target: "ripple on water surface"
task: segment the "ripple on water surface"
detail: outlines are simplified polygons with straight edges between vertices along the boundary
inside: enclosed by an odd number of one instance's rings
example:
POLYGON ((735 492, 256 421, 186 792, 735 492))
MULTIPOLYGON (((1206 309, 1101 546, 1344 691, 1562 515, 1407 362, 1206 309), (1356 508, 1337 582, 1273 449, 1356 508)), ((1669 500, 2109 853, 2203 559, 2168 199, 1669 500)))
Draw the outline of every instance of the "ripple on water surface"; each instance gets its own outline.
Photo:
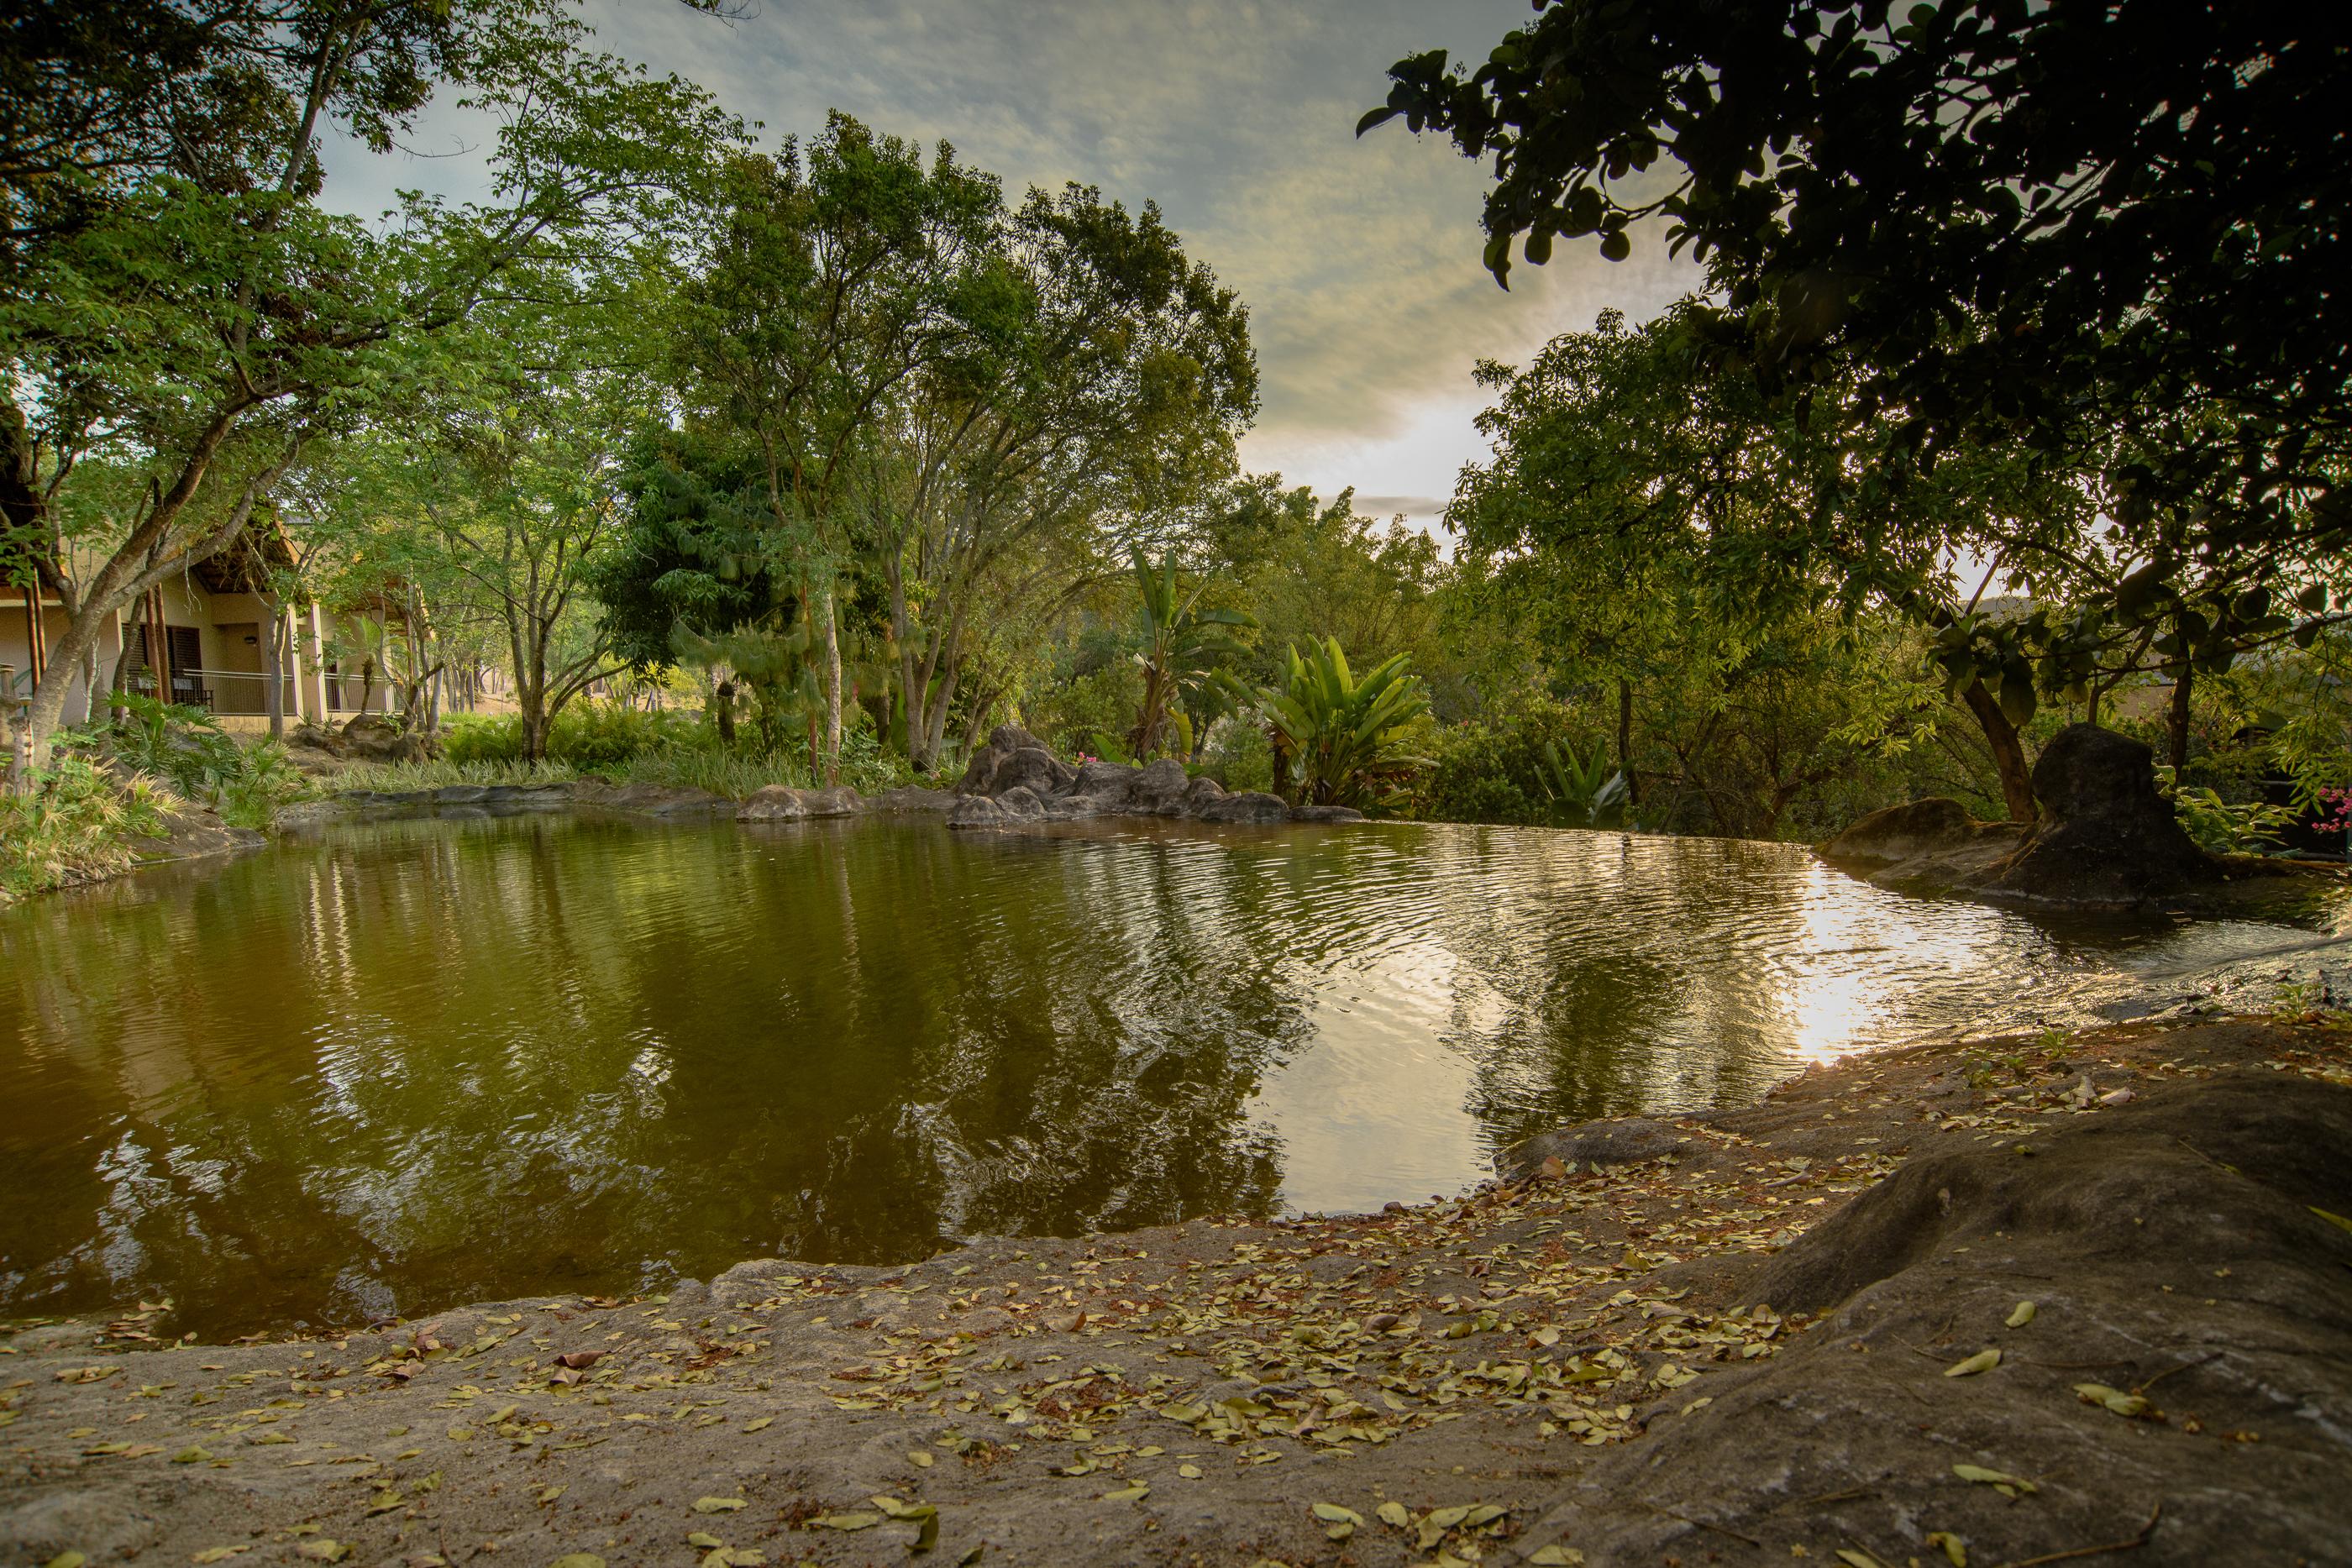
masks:
POLYGON ((2309 934, 2256 923, 2052 924, 1979 905, 1907 899, 1848 879, 1790 845, 1446 826, 1217 831, 1128 823, 1038 834, 962 834, 884 821, 751 829, 512 817, 357 825, 234 862, 163 871, 0 915, 0 1311, 73 1311, 166 1293, 205 1333, 425 1311, 457 1301, 571 1289, 614 1291, 769 1253, 874 1262, 915 1256, 962 1233, 1134 1227, 1207 1212, 1361 1207, 1454 1189, 1484 1174, 1495 1148, 1558 1120, 1748 1100, 1807 1061, 1959 1025, 2081 1018, 2104 1001, 2309 934))

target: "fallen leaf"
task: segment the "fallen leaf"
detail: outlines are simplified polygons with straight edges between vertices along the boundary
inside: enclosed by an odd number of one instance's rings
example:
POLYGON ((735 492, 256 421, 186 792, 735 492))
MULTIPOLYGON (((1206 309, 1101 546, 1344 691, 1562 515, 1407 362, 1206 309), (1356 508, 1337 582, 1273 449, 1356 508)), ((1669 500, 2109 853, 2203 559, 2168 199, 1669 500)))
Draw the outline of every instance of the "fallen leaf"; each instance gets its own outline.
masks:
POLYGON ((1100 1500, 1116 1502, 1139 1500, 1149 1494, 1150 1489, 1148 1483, 1139 1481, 1128 1487, 1103 1494, 1100 1500))
POLYGON ((1955 1464, 1952 1468, 1955 1475, 1967 1481, 1992 1486, 2005 1496, 2014 1496, 2021 1493, 2032 1495, 2039 1490, 2031 1482, 2022 1479, 1982 1467, 1967 1464, 1955 1464))
POLYGON ((1410 1513, 1402 1503, 1391 1500, 1381 1503, 1376 1511, 1377 1515, 1382 1522, 1395 1528, 1404 1528, 1410 1521, 1410 1513))
POLYGON ((2006 1320, 2006 1326, 2014 1329, 2025 1326, 2032 1322, 2036 1314, 2036 1303, 2030 1300, 2019 1301, 2006 1320))
POLYGON ((1943 1375, 1948 1377, 1961 1377, 1978 1375, 1998 1367, 2001 1359, 2001 1352, 1997 1348, 1987 1348, 1947 1368, 1943 1375))
POLYGON ((873 1511, 846 1511, 817 1515, 808 1522, 814 1525, 843 1531, 850 1531, 866 1529, 882 1522, 883 1515, 873 1511))
POLYGON ((1178 1473, 1181 1479, 1198 1479, 1202 1478, 1203 1472, 1198 1466, 1187 1463, 1178 1466, 1178 1473))
POLYGON ((772 1425, 774 1418, 771 1416, 761 1416, 746 1424, 742 1429, 746 1434, 761 1431, 772 1425))
POLYGON ((541 1505, 551 1504, 559 1499, 566 1490, 565 1484, 550 1485, 538 1495, 538 1503, 541 1505))
POLYGON ((42 1568, 85 1568, 88 1559, 80 1551, 68 1549, 47 1560, 42 1568))
POLYGON ((605 1560, 594 1553, 583 1552, 565 1554, 557 1558, 550 1564, 550 1568, 606 1568, 605 1560))
POLYGON ((719 1538, 705 1531, 689 1532, 686 1539, 688 1544, 707 1550, 723 1548, 726 1543, 719 1538))
POLYGON ((224 1562, 251 1550, 250 1544, 241 1543, 207 1548, 192 1555, 191 1562, 200 1565, 208 1565, 224 1562))
POLYGON ((2095 1382, 2074 1384, 2074 1390, 2084 1402, 2099 1406, 2120 1416, 2137 1417, 2147 1413, 2151 1403, 2145 1397, 2095 1382))
POLYGON ((298 1555, 324 1563, 338 1563, 350 1554, 352 1547, 326 1536, 302 1542, 297 1548, 298 1555))
POLYGON ((1965 1545, 1958 1536, 1948 1531, 1929 1531, 1926 1537, 1927 1545, 1940 1550, 1953 1568, 1968 1568, 1969 1559, 1965 1545))
POLYGON ((1835 1553, 1837 1560, 1852 1568, 1885 1568, 1885 1564, 1870 1553, 1855 1549, 1839 1549, 1835 1553))
POLYGON ((1554 1543, 1538 1549, 1528 1557, 1527 1562, 1537 1568, 1574 1568, 1584 1563, 1585 1558, 1580 1551, 1554 1543))
POLYGON ((706 1496, 697 1500, 692 1506, 694 1511, 703 1514, 710 1514, 740 1511, 746 1506, 745 1500, 739 1498, 724 1498, 713 1496, 706 1496))

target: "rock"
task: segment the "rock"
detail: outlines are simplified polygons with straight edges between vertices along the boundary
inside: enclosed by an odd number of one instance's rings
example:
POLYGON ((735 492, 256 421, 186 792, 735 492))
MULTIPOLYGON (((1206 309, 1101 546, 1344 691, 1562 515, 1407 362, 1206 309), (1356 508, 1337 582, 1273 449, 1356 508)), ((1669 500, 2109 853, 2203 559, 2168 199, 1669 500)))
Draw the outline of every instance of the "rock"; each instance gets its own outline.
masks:
POLYGON ((961 794, 999 797, 1013 788, 1026 787, 1039 797, 1064 792, 1076 778, 1076 770, 1057 758, 1038 738, 1019 726, 1003 725, 992 730, 986 745, 974 755, 956 791, 961 794))
POLYGON ((1278 797, 1261 791, 1241 791, 1223 795, 1200 809, 1198 815, 1202 821, 1226 825, 1271 825, 1282 823, 1289 817, 1288 808, 1278 797))
POLYGON ((226 825, 212 808, 181 801, 161 813, 166 831, 164 838, 136 840, 133 852, 139 863, 196 858, 265 846, 267 840, 262 833, 226 825))
POLYGON ((1011 820, 1003 806, 992 797, 974 794, 964 798, 947 814, 946 826, 951 829, 994 828, 1008 825, 1011 820))
POLYGON ((770 784, 752 793, 734 814, 739 821, 790 821, 856 815, 862 805, 856 792, 844 786, 831 789, 803 789, 770 784))
POLYGON ((2117 1560, 2189 1563, 2342 1561, 2347 1459, 2342 1420, 2352 1406, 2352 1233, 2326 1217, 2352 1211, 2352 1090, 2270 1071, 2239 1071, 2153 1089, 2137 1104, 2063 1122, 2029 1140, 1923 1153, 1769 1260, 1733 1299, 1830 1314, 1747 1370, 1706 1375, 1643 1442, 1614 1449, 1586 1471, 1522 1541, 1571 1540, 1592 1563, 1699 1561, 1731 1540, 1766 1542, 1751 1561, 1785 1561, 1790 1539, 1872 1542, 1880 1561, 1942 1560, 1923 1537, 1928 1528, 1960 1538, 1972 1563, 2097 1555, 2138 1539, 2150 1548, 2117 1560), (2015 1499, 1955 1473, 1956 1463, 2030 1480, 2035 1490, 2015 1499), (1988 1348, 2003 1353, 1993 1369, 1956 1380, 1945 1370, 1988 1348), (2260 1507, 2250 1507, 2247 1469, 2259 1438, 2260 1507), (2036 1303, 2031 1321, 2011 1327, 2021 1301, 2036 1303))
POLYGON ((1069 791, 1072 795, 1101 800, 1124 802, 1131 794, 1134 783, 1142 770, 1135 767, 1097 759, 1087 762, 1078 768, 1069 791))
POLYGON ((271 826, 275 831, 284 831, 341 820, 352 815, 352 808, 341 799, 299 801, 282 808, 274 816, 271 826))
POLYGON ((439 754, 438 738, 404 731, 386 717, 371 713, 354 716, 334 734, 339 744, 334 747, 338 754, 349 759, 370 762, 401 763, 425 761, 439 754))
POLYGON ((1032 821, 1043 818, 1045 814, 1045 803, 1037 793, 1026 785, 1017 785, 995 796, 998 806, 1007 818, 1015 821, 1032 821))
POLYGON ((1496 1158, 1496 1168, 1506 1182, 1520 1182, 1536 1174, 1549 1159, 1558 1158, 1565 1167, 1629 1164, 1683 1153, 1702 1145, 1704 1140, 1674 1124, 1646 1118, 1622 1118, 1591 1122, 1540 1134, 1509 1148, 1496 1158))
POLYGON ((611 809, 656 816, 699 816, 722 814, 732 809, 732 801, 711 792, 696 789, 635 782, 601 794, 576 791, 580 799, 611 809))
POLYGON ((1174 815, 1192 783, 1181 763, 1171 758, 1160 758, 1144 767, 1130 784, 1129 794, 1130 809, 1142 814, 1174 815))
POLYGON ((1295 822, 1332 824, 1360 822, 1366 820, 1363 813, 1354 809, 1337 805, 1301 805, 1288 810, 1288 820, 1295 822))
POLYGON ((1979 821, 1956 800, 1934 797, 1884 809, 1864 817, 1819 849, 1824 859, 1884 886, 1908 883, 1957 886, 1980 874, 2014 848, 2025 830, 2021 823, 1979 821))
POLYGON ((866 800, 864 808, 870 812, 903 814, 947 813, 952 810, 960 798, 952 791, 902 785, 866 800))
POLYGON ((2059 732, 2036 761, 2032 783, 2045 814, 2013 852, 1990 865, 1974 885, 1984 893, 2039 901, 2080 904, 2126 905, 2171 898, 2221 879, 2221 866, 2194 843, 2156 787, 2149 747, 2113 731, 2078 723, 2059 732))
POLYGON ((1820 848, 1826 858, 1874 864, 1894 864, 1922 855, 1973 842, 1986 824, 1980 822, 1959 802, 1947 797, 1930 797, 1870 812, 1820 848))

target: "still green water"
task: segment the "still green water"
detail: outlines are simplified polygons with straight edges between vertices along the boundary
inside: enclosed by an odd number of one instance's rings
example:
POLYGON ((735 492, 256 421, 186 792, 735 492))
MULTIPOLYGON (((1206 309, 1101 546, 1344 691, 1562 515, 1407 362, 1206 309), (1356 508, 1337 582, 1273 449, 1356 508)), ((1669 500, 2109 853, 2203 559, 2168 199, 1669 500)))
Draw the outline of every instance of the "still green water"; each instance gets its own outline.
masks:
POLYGON ((1807 1061, 1966 1022, 2071 1017, 2170 977, 2305 935, 2250 923, 2053 928, 1979 905, 1906 899, 1850 880, 1792 846, 1442 825, 1220 831, 1137 822, 1007 835, 875 821, 753 829, 527 815, 354 824, 236 860, 163 869, 0 915, 0 1313, 61 1312, 170 1296, 173 1333, 339 1323, 532 1292, 625 1291, 765 1255, 880 1262, 926 1254, 965 1234, 1131 1228, 1212 1212, 1364 1208, 1454 1190, 1484 1175, 1496 1147, 1559 1120, 1747 1101, 1807 1061))

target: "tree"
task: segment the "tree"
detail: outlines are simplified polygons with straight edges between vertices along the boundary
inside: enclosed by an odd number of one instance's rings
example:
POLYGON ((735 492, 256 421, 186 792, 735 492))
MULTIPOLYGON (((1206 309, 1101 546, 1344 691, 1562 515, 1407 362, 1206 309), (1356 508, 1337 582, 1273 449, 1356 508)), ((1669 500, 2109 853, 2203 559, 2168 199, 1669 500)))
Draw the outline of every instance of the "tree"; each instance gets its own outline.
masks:
POLYGON ((836 112, 805 152, 790 141, 777 157, 744 156, 730 167, 721 225, 691 286, 679 356, 689 406, 729 427, 756 463, 769 524, 764 543, 772 559, 792 580, 823 647, 827 771, 837 766, 841 730, 842 673, 835 580, 849 565, 847 493, 860 456, 891 400, 916 376, 955 354, 969 337, 968 320, 1003 282, 991 262, 990 235, 1000 198, 994 178, 965 168, 944 143, 928 168, 917 149, 836 112))
POLYGON ((1722 301, 1691 323, 1721 362, 1749 371, 1775 403, 1856 436, 1852 460, 1821 477, 1825 488, 1904 480, 1956 450, 2020 447, 2099 491, 2111 520, 2103 569, 2080 574, 2091 621, 2020 627, 2006 653, 2042 664, 2051 685, 2082 685, 2135 648, 2188 674, 2285 636, 2307 642, 2352 607, 2327 596, 2326 567, 2352 543, 2352 308, 2340 282, 2352 267, 2352 141, 2341 109, 2352 82, 2352 25, 2339 11, 2283 5, 2027 5, 2021 0, 1958 0, 1895 12, 1887 0, 1717 0, 1673 7, 1557 0, 1468 71, 1433 52, 1397 62, 1388 104, 1364 116, 1359 133, 1390 118, 1449 133, 1464 154, 1497 161, 1486 211, 1486 266, 1507 283, 1516 241, 1529 264, 1543 265, 1559 237, 1594 236, 1603 256, 1622 260, 1644 218, 1664 219, 1670 249, 1692 248, 1722 301))
POLYGON ((37 747, 55 725, 69 683, 115 611, 151 586, 226 549, 325 417, 340 425, 369 403, 404 410, 432 378, 438 338, 472 311, 499 276, 525 260, 602 247, 632 225, 658 229, 672 209, 680 178, 740 133, 698 89, 582 50, 580 25, 546 0, 288 0, 244 5, 133 5, 32 37, 50 53, 16 63, 39 87, 0 131, 20 161, 0 171, 11 240, 0 307, 0 357, 9 382, 0 415, 0 502, 9 576, 58 594, 68 621, 28 711, 37 747), (493 201, 459 207, 411 196, 395 222, 375 228, 321 208, 318 131, 330 118, 382 150, 441 82, 501 120, 493 201), (127 40, 131 55, 84 82, 73 79, 73 61, 127 40))
POLYGON ((1627 764, 1633 685, 1689 646, 1694 613, 1737 648, 1756 650, 1810 624, 1827 607, 1850 618, 1885 609, 1942 631, 1939 652, 1981 643, 1980 656, 1947 658, 1950 692, 1982 726, 2013 818, 2033 820, 2029 762, 2017 730, 2033 713, 2033 668, 2013 646, 2020 626, 1972 612, 1956 595, 1946 563, 1956 548, 1996 558, 2062 588, 2060 563, 2085 559, 2096 519, 2089 496, 2003 454, 1969 449, 1899 490, 1835 484, 1852 449, 1839 435, 1771 406, 1747 376, 1714 368, 1689 345, 1686 303, 1640 329, 1604 311, 1594 331, 1557 337, 1523 371, 1486 363, 1479 375, 1498 399, 1479 419, 1496 451, 1492 462, 1467 468, 1447 515, 1471 559, 1492 563, 1530 557, 1516 572, 1553 629, 1555 652, 1566 665, 1618 685, 1620 764, 1627 764))
POLYGON ((906 751, 917 768, 931 767, 969 658, 1003 665, 981 645, 1003 621, 1052 617, 1076 601, 1130 545, 1166 530, 1233 474, 1234 439, 1256 409, 1256 379, 1244 308, 1205 265, 1190 260, 1151 204, 1134 214, 1090 187, 1068 186, 1058 196, 1034 190, 998 231, 995 285, 974 294, 961 350, 919 374, 896 402, 859 474, 857 516, 886 586, 900 674, 906 751))
MULTIPOLYGON (((1247 613, 1200 604, 1213 580, 1203 577, 1187 593, 1181 584, 1176 554, 1171 549, 1156 567, 1139 545, 1130 548, 1131 579, 1136 593, 1134 659, 1144 678, 1137 718, 1128 736, 1129 753, 1140 762, 1160 749, 1181 695, 1213 685, 1221 661, 1243 651, 1226 629, 1255 624, 1247 613)), ((1190 755, 1192 737, 1187 733, 1181 750, 1190 755)))

